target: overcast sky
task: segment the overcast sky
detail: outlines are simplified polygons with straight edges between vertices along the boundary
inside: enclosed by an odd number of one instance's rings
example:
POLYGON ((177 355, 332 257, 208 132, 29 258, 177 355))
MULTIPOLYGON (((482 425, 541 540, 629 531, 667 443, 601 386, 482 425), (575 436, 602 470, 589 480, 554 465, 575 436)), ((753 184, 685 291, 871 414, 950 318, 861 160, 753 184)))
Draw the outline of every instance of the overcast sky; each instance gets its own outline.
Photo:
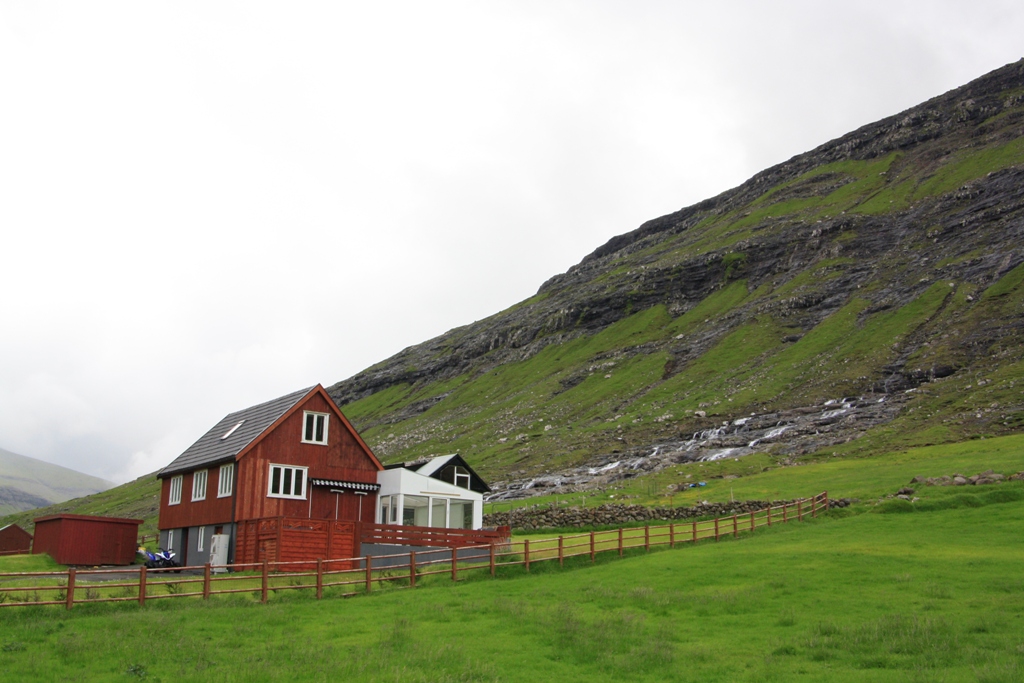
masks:
POLYGON ((318 382, 329 386, 413 344, 508 308, 617 233, 735 186, 762 169, 1024 57, 1024 6, 1019 0, 898 2, 486 2, 50 2, 1 0, 0 10, 0 447, 119 482, 159 469, 226 414, 318 382))

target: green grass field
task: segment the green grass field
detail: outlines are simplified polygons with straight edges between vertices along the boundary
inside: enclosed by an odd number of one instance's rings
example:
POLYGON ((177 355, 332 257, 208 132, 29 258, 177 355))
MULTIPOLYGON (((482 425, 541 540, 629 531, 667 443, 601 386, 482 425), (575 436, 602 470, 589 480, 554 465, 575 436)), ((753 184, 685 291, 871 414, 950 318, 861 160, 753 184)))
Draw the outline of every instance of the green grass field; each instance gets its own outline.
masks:
MULTIPOLYGON (((264 606, 247 594, 210 600, 180 599, 137 605, 80 605, 70 613, 58 608, 8 608, 0 610, 0 667, 5 680, 326 681, 352 676, 361 681, 967 681, 985 683, 1024 680, 1024 482, 1005 482, 985 488, 921 487, 917 505, 865 504, 810 521, 763 529, 751 536, 617 558, 610 552, 593 565, 579 557, 560 570, 555 563, 534 564, 531 574, 509 568, 496 580, 477 572, 455 585, 441 575, 422 581, 416 590, 394 588, 352 598, 328 597, 319 602, 298 591, 275 593, 264 606)), ((872 460, 824 462, 773 470, 730 482, 750 492, 784 490, 831 478, 833 487, 876 497, 914 473, 930 475, 968 469, 1014 469, 1022 457, 1019 441, 986 440, 987 458, 976 442, 895 454, 893 464, 872 460)), ((6 557, 0 567, 10 571, 10 563, 39 561, 6 557)))

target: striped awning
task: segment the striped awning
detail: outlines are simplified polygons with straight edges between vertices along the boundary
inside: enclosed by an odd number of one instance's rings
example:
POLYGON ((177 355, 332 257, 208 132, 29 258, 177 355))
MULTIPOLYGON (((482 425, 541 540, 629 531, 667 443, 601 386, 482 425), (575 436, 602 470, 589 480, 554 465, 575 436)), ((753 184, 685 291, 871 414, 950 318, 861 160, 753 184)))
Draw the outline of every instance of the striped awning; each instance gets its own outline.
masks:
POLYGON ((309 481, 316 486, 323 486, 341 489, 348 489, 358 491, 376 492, 380 489, 380 485, 375 483, 367 483, 346 481, 319 479, 314 478, 309 481))

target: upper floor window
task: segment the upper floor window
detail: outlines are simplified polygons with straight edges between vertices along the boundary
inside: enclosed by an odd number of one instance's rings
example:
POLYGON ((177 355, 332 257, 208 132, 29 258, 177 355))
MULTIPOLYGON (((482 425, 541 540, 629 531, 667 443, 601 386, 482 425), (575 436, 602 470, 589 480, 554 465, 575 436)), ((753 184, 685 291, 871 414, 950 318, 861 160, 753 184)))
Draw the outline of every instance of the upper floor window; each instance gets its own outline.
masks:
POLYGON ((200 501, 205 500, 207 488, 208 470, 200 470, 193 473, 192 501, 200 501))
POLYGON ((326 444, 328 435, 328 414, 305 411, 304 414, 304 428, 302 442, 307 443, 326 444))
POLYGON ((233 489, 234 463, 228 463, 220 467, 218 479, 218 497, 227 497, 232 495, 233 489))
POLYGON ((451 465, 443 469, 441 473, 440 479, 447 482, 466 489, 470 489, 471 477, 469 471, 464 467, 457 465, 451 465))
POLYGON ((171 478, 168 503, 170 505, 175 505, 181 503, 182 485, 183 475, 178 475, 171 478))
POLYGON ((307 467, 301 467, 271 464, 268 491, 268 497, 305 499, 305 495, 307 476, 306 478, 307 467))

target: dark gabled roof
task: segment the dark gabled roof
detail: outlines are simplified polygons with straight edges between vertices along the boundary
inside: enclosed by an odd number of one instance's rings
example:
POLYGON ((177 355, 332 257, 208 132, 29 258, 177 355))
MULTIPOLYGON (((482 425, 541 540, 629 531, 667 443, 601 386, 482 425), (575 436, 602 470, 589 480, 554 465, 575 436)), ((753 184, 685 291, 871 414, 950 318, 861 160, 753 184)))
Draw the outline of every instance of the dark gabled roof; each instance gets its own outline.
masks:
POLYGON ((482 493, 486 493, 491 491, 489 486, 468 464, 460 455, 456 453, 437 457, 387 465, 384 469, 391 469, 404 468, 435 479, 441 480, 440 473, 447 465, 458 465, 466 469, 470 475, 470 490, 482 493))
POLYGON ((231 461, 254 440, 317 387, 313 386, 249 408, 227 415, 196 442, 167 466, 157 473, 159 478, 209 465, 231 461), (226 438, 222 438, 237 425, 240 425, 226 438))

